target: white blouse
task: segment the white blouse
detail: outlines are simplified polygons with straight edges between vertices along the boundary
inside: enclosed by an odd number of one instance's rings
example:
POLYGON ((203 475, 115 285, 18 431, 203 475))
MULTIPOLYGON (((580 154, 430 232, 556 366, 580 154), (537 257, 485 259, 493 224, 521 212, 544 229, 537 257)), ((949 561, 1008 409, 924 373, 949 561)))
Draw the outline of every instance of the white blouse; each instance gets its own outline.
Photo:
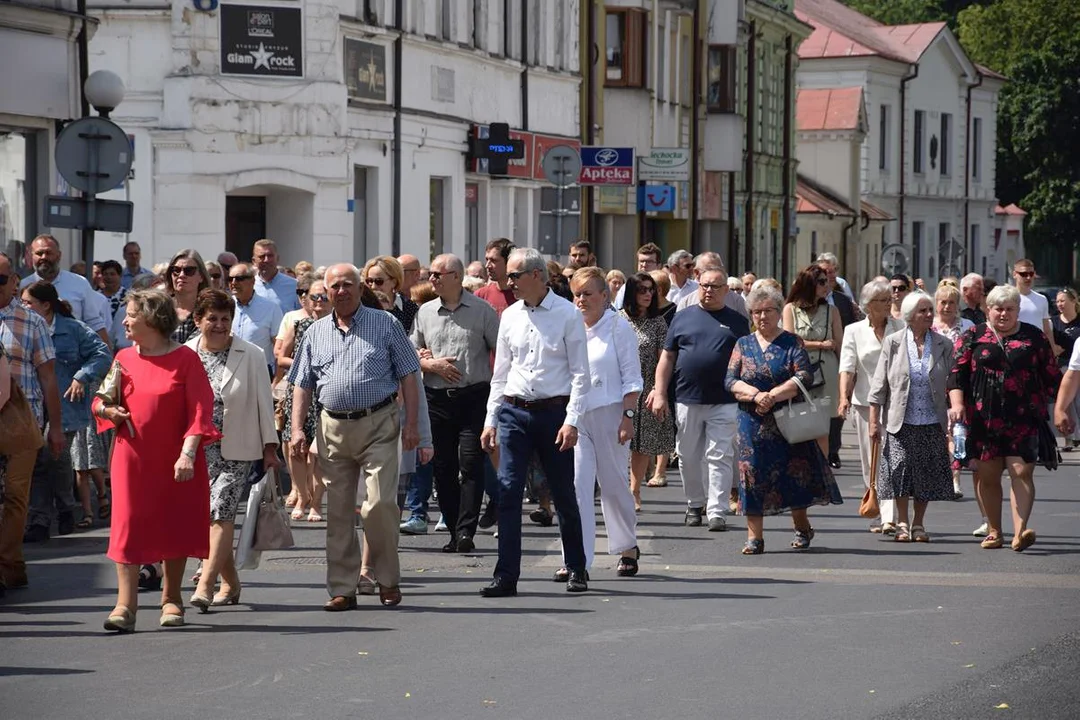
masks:
MULTIPOLYGON (((840 358, 839 373, 847 372, 856 374, 856 380, 851 400, 852 406, 869 406, 869 397, 870 384, 877 366, 882 347, 868 318, 845 327, 840 358)), ((883 338, 905 328, 905 322, 890 316, 887 320, 883 338)))
POLYGON ((626 394, 643 391, 643 381, 639 359, 637 335, 627 319, 608 309, 592 328, 586 328, 587 346, 591 379, 591 388, 585 397, 585 412, 617 403, 621 404, 626 394))

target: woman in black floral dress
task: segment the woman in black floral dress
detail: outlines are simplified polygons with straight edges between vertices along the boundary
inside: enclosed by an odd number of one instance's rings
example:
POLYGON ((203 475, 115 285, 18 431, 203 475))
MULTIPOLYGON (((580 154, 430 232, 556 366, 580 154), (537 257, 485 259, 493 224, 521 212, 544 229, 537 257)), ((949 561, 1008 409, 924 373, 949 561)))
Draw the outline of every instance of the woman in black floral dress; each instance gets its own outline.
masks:
POLYGON ((1019 293, 1013 286, 997 286, 987 297, 987 323, 977 325, 965 332, 957 343, 953 370, 948 384, 951 407, 949 413, 950 422, 967 424, 966 454, 968 459, 977 460, 976 489, 987 517, 988 534, 982 542, 983 549, 1002 548, 1001 509, 1002 499, 1001 474, 1007 469, 1012 481, 1011 498, 1014 532, 1011 548, 1020 552, 1035 542, 1036 534, 1027 526, 1034 499, 1033 473, 1038 454, 1040 428, 1047 424, 1047 407, 1055 392, 1061 374, 1043 330, 1019 321, 1019 293))

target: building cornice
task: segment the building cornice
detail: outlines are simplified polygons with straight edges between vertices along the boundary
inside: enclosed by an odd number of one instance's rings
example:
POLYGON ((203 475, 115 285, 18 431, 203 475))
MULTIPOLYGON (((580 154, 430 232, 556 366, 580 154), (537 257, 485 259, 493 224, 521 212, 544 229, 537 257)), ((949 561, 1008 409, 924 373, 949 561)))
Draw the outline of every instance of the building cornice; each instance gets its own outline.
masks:
POLYGON ((0 27, 63 38, 71 43, 77 37, 85 20, 92 38, 98 24, 97 19, 62 10, 51 10, 10 2, 1 2, 0 7, 0 27))

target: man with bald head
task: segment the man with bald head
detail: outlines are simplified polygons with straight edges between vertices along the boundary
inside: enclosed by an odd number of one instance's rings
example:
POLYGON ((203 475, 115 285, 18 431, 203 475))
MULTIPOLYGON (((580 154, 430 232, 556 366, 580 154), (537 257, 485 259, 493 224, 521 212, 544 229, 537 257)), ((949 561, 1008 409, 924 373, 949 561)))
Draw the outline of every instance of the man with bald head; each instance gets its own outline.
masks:
POLYGON ((418 311, 412 335, 413 343, 420 352, 434 447, 434 475, 440 508, 451 536, 443 552, 472 552, 484 491, 484 454, 479 443, 485 420, 491 377, 490 355, 497 347, 499 318, 491 305, 462 288, 463 262, 453 254, 438 255, 432 262, 429 277, 438 298, 424 304, 418 311))
POLYGON ((393 606, 401 603, 397 490, 399 469, 398 440, 404 453, 415 449, 419 442, 418 419, 418 384, 409 376, 420 371, 418 356, 401 324, 387 312, 361 305, 361 273, 349 263, 329 267, 324 280, 334 309, 330 315, 313 323, 306 332, 288 377, 294 388, 292 453, 302 459, 309 450, 303 430, 313 392, 317 390, 322 408, 316 430, 319 460, 327 490, 327 588, 331 598, 323 607, 331 613, 355 609, 362 557, 355 527, 358 478, 363 474, 366 497, 360 509, 382 605, 393 606), (399 386, 403 399, 404 421, 400 420, 398 401, 399 386))
POLYGON ((397 259, 402 266, 403 276, 403 280, 402 285, 398 289, 402 296, 408 298, 412 287, 421 281, 420 275, 421 269, 421 265, 419 260, 416 256, 409 254, 404 254, 397 259))

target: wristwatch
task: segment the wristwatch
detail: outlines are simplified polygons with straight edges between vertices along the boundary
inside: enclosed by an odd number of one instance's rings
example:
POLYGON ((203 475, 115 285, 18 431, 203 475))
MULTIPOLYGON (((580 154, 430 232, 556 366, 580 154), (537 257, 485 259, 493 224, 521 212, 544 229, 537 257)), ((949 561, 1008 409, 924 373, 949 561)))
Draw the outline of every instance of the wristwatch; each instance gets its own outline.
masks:
POLYGON ((196 457, 195 451, 187 449, 183 449, 181 453, 190 459, 194 460, 196 457))
POLYGON ((632 409, 625 409, 623 413, 624 417, 629 419, 633 419, 637 413, 632 409))

